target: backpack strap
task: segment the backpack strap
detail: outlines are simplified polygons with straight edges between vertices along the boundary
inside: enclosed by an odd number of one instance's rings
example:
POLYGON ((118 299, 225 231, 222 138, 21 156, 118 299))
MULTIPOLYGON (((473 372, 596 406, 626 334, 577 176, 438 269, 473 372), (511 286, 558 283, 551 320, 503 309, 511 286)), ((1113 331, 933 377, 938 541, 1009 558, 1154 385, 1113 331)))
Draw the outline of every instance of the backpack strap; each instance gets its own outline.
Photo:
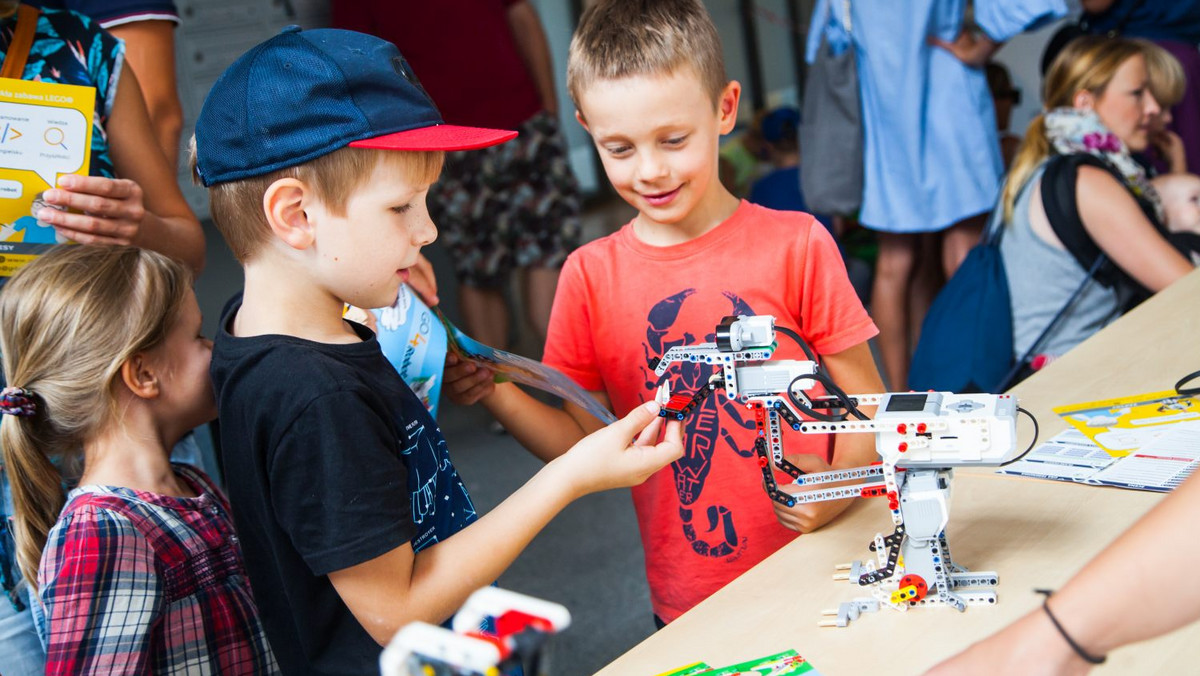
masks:
POLYGON ((25 67, 34 39, 37 24, 40 13, 38 9, 21 3, 17 9, 17 21, 12 40, 3 59, 3 65, 0 69, 0 77, 16 79, 22 79, 25 67))
POLYGON ((1108 261, 1104 254, 1100 254, 1089 269, 1088 274, 1027 350, 1015 361, 1010 370, 1000 382, 995 390, 1004 391, 1008 389, 1018 375, 1038 353, 1047 340, 1057 329, 1062 321, 1074 308, 1087 288, 1095 280, 1098 269, 1108 261))
MULTIPOLYGON (((1087 232, 1079 215, 1076 197, 1076 187, 1079 167, 1085 165, 1100 168, 1108 172, 1124 187, 1128 184, 1116 168, 1102 159, 1086 153, 1066 155, 1055 155, 1048 160, 1041 181, 1043 207, 1052 230, 1083 270, 1091 270, 1103 253, 1087 232)), ((1123 310, 1127 310, 1150 295, 1149 291, 1130 277, 1110 260, 1106 260, 1095 269, 1094 277, 1103 287, 1114 289, 1118 294, 1123 310)), ((1165 235, 1151 204, 1131 194, 1153 226, 1165 235)))

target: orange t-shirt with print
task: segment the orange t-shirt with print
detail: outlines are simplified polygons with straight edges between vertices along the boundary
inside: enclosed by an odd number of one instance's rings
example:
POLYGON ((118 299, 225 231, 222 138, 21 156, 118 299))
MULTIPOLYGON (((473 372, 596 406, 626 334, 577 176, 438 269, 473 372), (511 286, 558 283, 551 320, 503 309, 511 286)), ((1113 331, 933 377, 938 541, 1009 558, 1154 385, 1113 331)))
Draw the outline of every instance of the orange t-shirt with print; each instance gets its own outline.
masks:
MULTIPOLYGON (((654 247, 637 240, 631 224, 574 252, 563 267, 552 311, 544 360, 588 390, 606 392, 618 417, 654 397, 656 377, 649 363, 674 346, 714 341, 716 324, 726 315, 774 315, 777 324, 798 331, 819 355, 838 353, 872 338, 877 331, 851 286, 835 242, 823 226, 807 213, 774 211, 743 201, 729 219, 694 240, 668 247, 654 247)), ((754 454, 754 421, 751 411, 715 391, 685 421, 685 456, 632 490, 641 533, 654 613, 665 621, 671 621, 798 535, 778 524, 754 454)), ((670 367, 671 392, 691 394, 705 385, 714 367, 688 363, 670 367)), ((785 452, 817 454, 830 459, 833 437, 795 434, 785 436, 785 452)), ((800 348, 781 336, 775 359, 805 359, 800 348)))

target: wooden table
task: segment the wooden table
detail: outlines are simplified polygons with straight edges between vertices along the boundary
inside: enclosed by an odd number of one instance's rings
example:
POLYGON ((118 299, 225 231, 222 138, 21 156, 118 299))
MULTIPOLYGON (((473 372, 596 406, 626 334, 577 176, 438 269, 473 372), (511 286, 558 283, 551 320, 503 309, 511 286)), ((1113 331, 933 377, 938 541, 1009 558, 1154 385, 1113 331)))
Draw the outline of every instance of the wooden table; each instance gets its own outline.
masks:
MULTIPOLYGON (((831 579, 835 564, 869 557, 866 546, 875 533, 892 531, 885 504, 863 499, 827 528, 796 540, 600 671, 605 676, 647 676, 700 660, 719 666, 795 648, 823 674, 916 674, 1015 620, 1040 602, 1033 587, 1056 588, 1161 498, 1158 494, 995 475, 980 469, 956 473, 948 537, 955 561, 971 569, 999 572, 998 605, 968 608, 964 614, 947 608, 919 608, 903 613, 887 608, 861 617, 846 628, 818 628, 819 613, 863 593, 857 587, 831 579)), ((1057 405, 1170 389, 1181 375, 1200 368, 1200 269, 1160 293, 1013 390, 1022 405, 1039 419, 1043 441, 1066 426, 1050 409, 1057 405)), ((1097 673, 1196 673, 1200 656, 1199 622, 1162 638, 1117 650, 1097 673)), ((1197 562, 1180 560, 1176 569, 1145 571, 1166 581, 1174 575, 1192 575, 1197 562)), ((1024 419, 1020 423, 1022 448, 1028 444, 1033 429, 1024 419)))

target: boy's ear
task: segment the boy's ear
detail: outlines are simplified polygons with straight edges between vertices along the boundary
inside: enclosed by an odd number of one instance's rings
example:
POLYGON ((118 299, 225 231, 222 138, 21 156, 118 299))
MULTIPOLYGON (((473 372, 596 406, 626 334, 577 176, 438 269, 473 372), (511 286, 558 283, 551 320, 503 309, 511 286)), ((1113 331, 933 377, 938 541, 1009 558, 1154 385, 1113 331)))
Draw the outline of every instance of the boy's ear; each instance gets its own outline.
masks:
POLYGON ((310 247, 315 239, 314 229, 305 207, 311 189, 302 181, 291 177, 278 179, 268 186, 263 196, 264 215, 274 235, 292 248, 300 250, 310 247))
POLYGON ((590 133, 590 130, 586 121, 581 111, 577 108, 575 111, 575 118, 584 129, 590 133))
POLYGON ((160 394, 159 382, 149 361, 144 353, 137 353, 123 363, 120 370, 121 381, 136 396, 143 399, 156 399, 160 394))
POLYGON ((741 86, 737 80, 731 80, 720 93, 718 101, 719 131, 721 135, 729 134, 737 124, 738 105, 740 100, 741 86))

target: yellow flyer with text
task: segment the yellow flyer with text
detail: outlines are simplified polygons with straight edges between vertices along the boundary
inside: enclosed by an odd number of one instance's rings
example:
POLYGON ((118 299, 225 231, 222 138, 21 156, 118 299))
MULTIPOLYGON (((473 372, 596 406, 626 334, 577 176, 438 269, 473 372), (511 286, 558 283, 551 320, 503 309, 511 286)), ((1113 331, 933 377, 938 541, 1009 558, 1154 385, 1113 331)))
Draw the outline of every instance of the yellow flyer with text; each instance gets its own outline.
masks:
POLYGON ((1179 393, 1171 390, 1057 407, 1053 409, 1055 413, 1114 457, 1124 457, 1155 440, 1177 423, 1200 424, 1200 398, 1179 393))
POLYGON ((21 267, 53 246, 68 242, 47 224, 39 223, 33 214, 43 206, 39 199, 43 192, 55 186, 59 175, 88 172, 96 89, 89 87, 12 79, 0 79, 0 277, 9 277, 21 267))

